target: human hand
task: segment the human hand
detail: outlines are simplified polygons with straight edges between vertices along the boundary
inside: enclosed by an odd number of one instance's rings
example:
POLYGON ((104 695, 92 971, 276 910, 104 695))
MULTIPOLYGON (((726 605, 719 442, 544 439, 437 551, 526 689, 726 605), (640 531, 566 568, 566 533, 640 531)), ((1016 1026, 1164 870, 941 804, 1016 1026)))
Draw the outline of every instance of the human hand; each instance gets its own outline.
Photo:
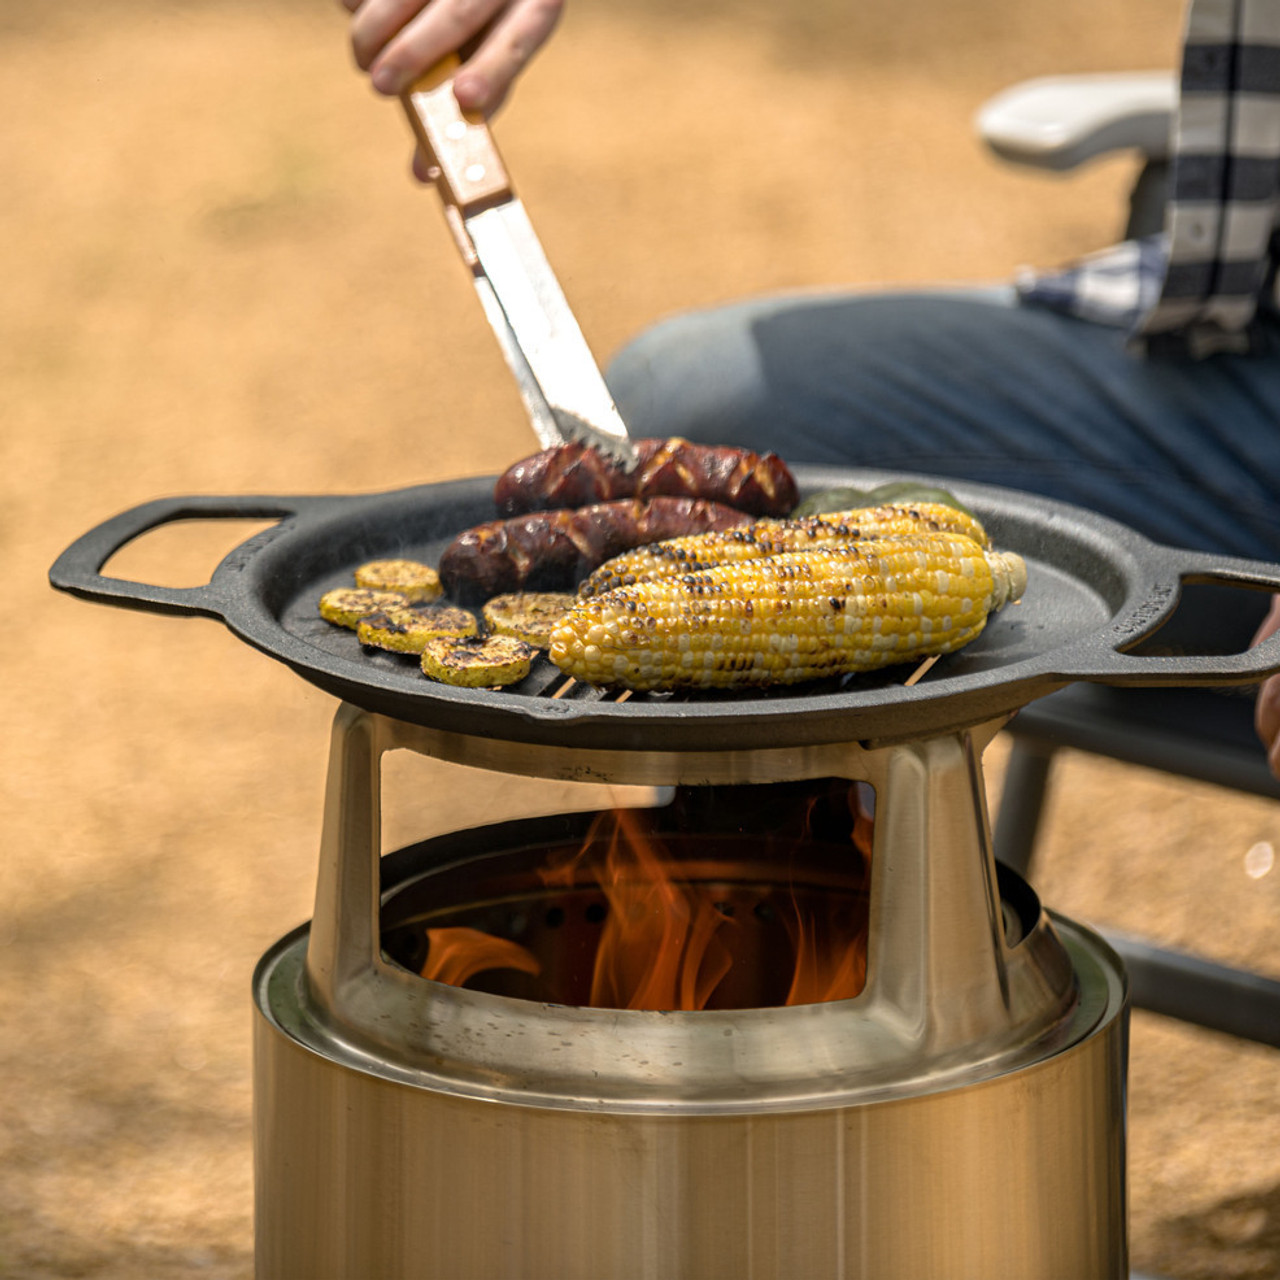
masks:
MULTIPOLYGON (((1255 707, 1255 726, 1258 734, 1267 750, 1269 764, 1272 772, 1280 779, 1280 675, 1274 675, 1265 680, 1260 688, 1255 707)), ((1258 643, 1280 630, 1280 594, 1273 597, 1269 612, 1253 638, 1253 644, 1258 643)))
POLYGON ((563 6, 563 0, 340 0, 351 15, 350 36, 357 65, 368 72, 376 91, 393 96, 404 92, 421 74, 445 57, 473 44, 453 80, 454 93, 462 109, 490 115, 502 104, 518 74, 552 33, 563 6))

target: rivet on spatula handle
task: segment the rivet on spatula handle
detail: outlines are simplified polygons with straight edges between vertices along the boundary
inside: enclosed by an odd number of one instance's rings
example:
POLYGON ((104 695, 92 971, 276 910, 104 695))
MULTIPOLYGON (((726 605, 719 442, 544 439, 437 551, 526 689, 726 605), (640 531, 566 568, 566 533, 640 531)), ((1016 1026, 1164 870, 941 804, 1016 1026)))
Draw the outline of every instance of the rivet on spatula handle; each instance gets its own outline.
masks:
POLYGON ((439 171, 437 182, 442 198, 466 217, 514 197, 510 180, 491 132, 480 115, 463 112, 453 93, 452 76, 461 64, 455 55, 438 62, 401 96, 411 125, 428 163, 439 171))

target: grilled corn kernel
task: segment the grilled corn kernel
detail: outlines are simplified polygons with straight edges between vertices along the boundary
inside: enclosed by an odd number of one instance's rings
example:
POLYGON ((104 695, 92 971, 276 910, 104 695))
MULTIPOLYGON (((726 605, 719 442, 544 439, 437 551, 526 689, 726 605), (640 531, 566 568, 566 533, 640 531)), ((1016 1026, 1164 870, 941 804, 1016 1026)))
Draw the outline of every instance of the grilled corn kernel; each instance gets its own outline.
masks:
POLYGON ((1023 592, 1026 567, 1017 555, 988 551, 966 536, 955 534, 879 541, 855 541, 839 548, 787 553, 643 582, 582 601, 553 631, 550 657, 567 674, 596 685, 619 685, 640 691, 682 688, 722 688, 793 683, 838 674, 864 671, 956 650, 979 635, 989 614, 1023 592))
POLYGON ((937 503, 890 505, 813 516, 798 520, 763 520, 729 530, 691 535, 647 545, 619 555, 597 568, 578 589, 584 598, 655 577, 701 571, 722 564, 737 563, 783 553, 822 549, 859 541, 953 533, 963 534, 986 547, 987 535, 979 522, 965 512, 937 503))

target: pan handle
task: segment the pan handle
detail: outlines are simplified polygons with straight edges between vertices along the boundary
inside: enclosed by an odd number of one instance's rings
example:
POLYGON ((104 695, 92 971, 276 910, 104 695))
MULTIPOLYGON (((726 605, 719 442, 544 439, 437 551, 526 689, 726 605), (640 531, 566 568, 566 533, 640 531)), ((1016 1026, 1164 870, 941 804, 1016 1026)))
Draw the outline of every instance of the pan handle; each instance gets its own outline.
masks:
POLYGON ((225 496, 164 497, 127 510, 88 531, 62 552, 48 572, 52 586, 84 599, 147 612, 186 616, 202 616, 225 620, 224 606, 217 582, 218 572, 235 560, 243 564, 249 555, 280 532, 280 525, 264 531, 242 544, 216 568, 209 584, 179 588, 148 584, 103 575, 100 570, 113 555, 142 534, 166 524, 187 520, 258 519, 285 520, 297 515, 311 500, 297 497, 225 496))
POLYGON ((1167 614, 1182 585, 1210 585, 1280 593, 1280 564, 1157 546, 1157 557, 1166 560, 1157 570, 1156 583, 1148 599, 1115 620, 1104 646, 1081 646, 1078 665, 1067 652, 1057 672, 1063 677, 1117 685, 1150 686, 1250 684, 1280 672, 1280 632, 1238 653, 1165 655, 1127 653, 1118 647, 1149 634, 1151 621, 1167 614))

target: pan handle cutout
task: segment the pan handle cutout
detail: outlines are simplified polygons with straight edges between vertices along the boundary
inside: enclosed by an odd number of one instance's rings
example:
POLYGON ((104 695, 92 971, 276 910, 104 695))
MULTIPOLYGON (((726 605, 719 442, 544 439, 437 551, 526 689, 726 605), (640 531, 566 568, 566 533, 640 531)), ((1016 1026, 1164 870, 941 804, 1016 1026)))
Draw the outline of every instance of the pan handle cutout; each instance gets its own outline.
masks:
POLYGON ((309 503, 307 498, 205 495, 163 498, 144 503, 107 520, 81 536, 60 555, 49 572, 52 586, 84 599, 147 612, 185 616, 202 616, 225 620, 225 611, 218 579, 222 570, 242 567, 253 553, 282 530, 277 522, 242 543, 225 558, 205 585, 182 587, 145 583, 103 574, 102 569, 113 556, 142 535, 166 525, 193 520, 258 520, 285 521, 295 516, 309 503))
POLYGON ((1149 597, 1124 609, 1107 632, 1063 653, 1057 674, 1063 677, 1130 686, 1178 686, 1251 684, 1280 671, 1280 632, 1258 645, 1249 644, 1253 629, 1246 620, 1260 621, 1272 593, 1280 593, 1280 564, 1154 546, 1152 556, 1160 561, 1149 597))

